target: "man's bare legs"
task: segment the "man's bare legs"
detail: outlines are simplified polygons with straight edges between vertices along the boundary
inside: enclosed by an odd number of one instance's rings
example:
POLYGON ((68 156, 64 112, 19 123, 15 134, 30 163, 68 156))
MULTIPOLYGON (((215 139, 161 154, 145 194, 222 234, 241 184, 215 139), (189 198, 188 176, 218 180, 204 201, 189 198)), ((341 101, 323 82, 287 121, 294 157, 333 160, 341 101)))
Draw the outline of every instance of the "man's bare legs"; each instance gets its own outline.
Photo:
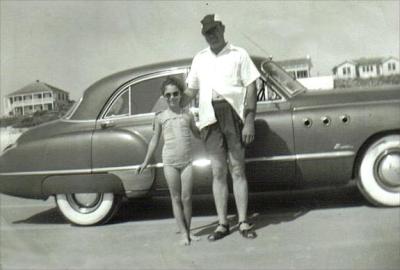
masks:
MULTIPOLYGON (((213 194, 217 213, 218 217, 219 224, 228 225, 227 212, 228 198, 229 194, 227 182, 227 166, 226 157, 223 155, 210 155, 211 165, 213 177, 213 194)), ((219 225, 215 231, 226 232, 227 228, 219 225)))

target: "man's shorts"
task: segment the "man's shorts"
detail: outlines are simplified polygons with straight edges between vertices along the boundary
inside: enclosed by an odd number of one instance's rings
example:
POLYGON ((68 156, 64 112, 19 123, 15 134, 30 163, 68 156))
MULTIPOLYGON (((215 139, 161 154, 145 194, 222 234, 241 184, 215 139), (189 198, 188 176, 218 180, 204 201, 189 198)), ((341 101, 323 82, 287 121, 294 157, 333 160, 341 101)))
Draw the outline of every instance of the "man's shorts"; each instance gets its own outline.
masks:
POLYGON ((242 133, 243 125, 242 121, 229 103, 223 100, 214 102, 213 103, 214 110, 217 122, 202 129, 201 132, 201 137, 203 140, 208 155, 211 155, 217 158, 227 159, 227 155, 229 152, 230 158, 234 158, 238 162, 244 162, 245 149, 244 144, 242 141, 242 133))

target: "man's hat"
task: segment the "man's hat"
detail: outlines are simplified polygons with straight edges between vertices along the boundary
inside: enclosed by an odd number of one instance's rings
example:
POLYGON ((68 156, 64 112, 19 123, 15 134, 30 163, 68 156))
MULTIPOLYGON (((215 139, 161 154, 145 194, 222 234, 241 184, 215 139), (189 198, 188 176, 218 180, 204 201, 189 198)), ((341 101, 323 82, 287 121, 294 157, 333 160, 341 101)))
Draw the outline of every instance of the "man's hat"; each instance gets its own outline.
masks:
POLYGON ((201 20, 202 28, 201 32, 204 34, 211 29, 222 23, 222 22, 220 18, 217 14, 208 14, 201 20))

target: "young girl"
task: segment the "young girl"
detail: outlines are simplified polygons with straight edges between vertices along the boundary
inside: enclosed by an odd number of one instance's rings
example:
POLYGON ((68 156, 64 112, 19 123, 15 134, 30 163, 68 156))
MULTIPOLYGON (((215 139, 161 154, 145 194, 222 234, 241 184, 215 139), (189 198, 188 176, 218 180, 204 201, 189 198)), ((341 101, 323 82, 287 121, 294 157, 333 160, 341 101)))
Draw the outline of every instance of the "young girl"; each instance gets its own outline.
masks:
POLYGON ((161 87, 161 93, 166 100, 169 108, 156 114, 154 121, 154 134, 149 144, 147 153, 143 164, 139 167, 138 172, 141 173, 147 167, 150 160, 158 145, 161 133, 163 133, 164 145, 162 152, 162 158, 164 166, 164 173, 170 192, 172 203, 173 213, 182 236, 180 243, 184 245, 189 245, 191 240, 198 240, 198 237, 190 234, 190 226, 192 214, 192 198, 191 200, 193 179, 192 175, 191 144, 191 132, 197 137, 199 137, 199 132, 195 124, 194 117, 189 111, 182 108, 181 103, 183 88, 179 80, 173 77, 167 77, 161 87))

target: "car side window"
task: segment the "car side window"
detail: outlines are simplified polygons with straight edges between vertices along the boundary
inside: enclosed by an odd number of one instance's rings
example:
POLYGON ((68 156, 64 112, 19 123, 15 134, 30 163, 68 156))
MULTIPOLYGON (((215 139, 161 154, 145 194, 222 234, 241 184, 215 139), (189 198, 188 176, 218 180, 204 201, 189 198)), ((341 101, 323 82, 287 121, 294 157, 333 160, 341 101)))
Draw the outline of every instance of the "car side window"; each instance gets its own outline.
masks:
POLYGON ((160 77, 150 79, 139 83, 131 87, 132 94, 131 97, 131 102, 132 114, 137 114, 155 112, 165 110, 168 106, 165 99, 162 97, 161 90, 161 86, 164 80, 168 77, 174 77, 180 80, 184 86, 186 76, 183 72, 179 74, 162 76, 160 77))
POLYGON ((257 102, 274 101, 278 101, 283 100, 282 96, 271 86, 267 85, 267 83, 262 79, 257 79, 256 83, 257 93, 257 102))
POLYGON ((122 94, 117 97, 114 101, 106 115, 106 118, 114 117, 118 117, 125 116, 129 115, 129 91, 127 90, 125 90, 122 94))
POLYGON ((117 98, 115 98, 104 118, 127 116, 132 115, 137 115, 161 111, 167 109, 167 104, 161 93, 161 85, 167 76, 175 77, 182 81, 183 85, 185 81, 186 73, 181 73, 173 75, 167 75, 156 77, 148 78, 133 84, 127 86, 122 90, 117 98))

